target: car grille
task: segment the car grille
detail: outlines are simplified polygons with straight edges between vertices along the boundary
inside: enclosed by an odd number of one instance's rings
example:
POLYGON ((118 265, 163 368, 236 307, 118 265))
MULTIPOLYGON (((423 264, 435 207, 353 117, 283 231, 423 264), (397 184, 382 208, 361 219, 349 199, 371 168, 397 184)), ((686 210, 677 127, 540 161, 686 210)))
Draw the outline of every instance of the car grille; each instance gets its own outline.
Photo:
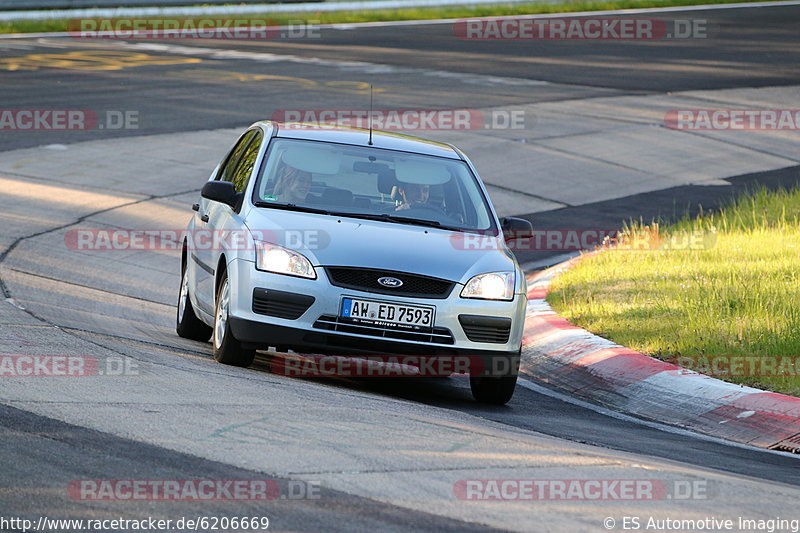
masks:
POLYGON ((286 319, 297 319, 312 305, 315 300, 312 296, 260 288, 255 288, 253 292, 252 309, 254 313, 286 319))
POLYGON ((334 315, 323 315, 312 325, 315 328, 346 333, 351 333, 383 338, 440 344, 454 344, 454 337, 448 328, 437 327, 420 330, 399 329, 373 325, 351 323, 334 315))
POLYGON ((496 317, 488 317, 472 315, 459 315, 459 321, 468 339, 473 342, 503 344, 507 343, 509 339, 512 321, 508 318, 496 317))
POLYGON ((383 270, 346 267, 326 267, 325 270, 331 283, 335 286, 382 294, 410 297, 438 299, 447 298, 454 287, 455 283, 446 280, 413 274, 383 270), (397 288, 391 288, 380 285, 377 280, 382 277, 393 277, 401 280, 404 284, 397 288))

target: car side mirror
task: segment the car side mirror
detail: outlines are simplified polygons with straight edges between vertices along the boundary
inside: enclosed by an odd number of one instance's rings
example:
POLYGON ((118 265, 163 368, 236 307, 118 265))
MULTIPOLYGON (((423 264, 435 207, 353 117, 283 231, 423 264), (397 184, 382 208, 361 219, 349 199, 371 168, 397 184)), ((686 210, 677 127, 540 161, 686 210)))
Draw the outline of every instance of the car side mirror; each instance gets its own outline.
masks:
POLYGON ((233 183, 224 181, 208 181, 203 187, 201 191, 201 196, 207 199, 223 203, 235 209, 239 200, 239 196, 235 189, 233 183))
POLYGON ((533 227, 530 221, 524 219, 512 217, 505 217, 501 219, 501 227, 506 241, 522 238, 530 238, 533 233, 533 227))

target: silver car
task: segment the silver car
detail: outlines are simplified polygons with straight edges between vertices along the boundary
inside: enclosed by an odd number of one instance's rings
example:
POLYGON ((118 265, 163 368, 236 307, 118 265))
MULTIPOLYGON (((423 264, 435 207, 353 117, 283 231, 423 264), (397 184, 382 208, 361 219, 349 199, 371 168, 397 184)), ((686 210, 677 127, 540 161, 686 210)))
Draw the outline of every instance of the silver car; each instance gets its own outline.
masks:
POLYGON ((527 299, 525 277, 503 237, 532 228, 527 220, 509 218, 499 221, 472 163, 454 146, 402 135, 349 128, 258 122, 245 131, 206 182, 183 240, 181 281, 176 328, 181 337, 204 341, 211 339, 216 361, 245 367, 251 364, 257 349, 361 357, 373 354, 406 354, 424 358, 468 358, 472 395, 479 401, 503 405, 512 397, 516 383, 527 299))

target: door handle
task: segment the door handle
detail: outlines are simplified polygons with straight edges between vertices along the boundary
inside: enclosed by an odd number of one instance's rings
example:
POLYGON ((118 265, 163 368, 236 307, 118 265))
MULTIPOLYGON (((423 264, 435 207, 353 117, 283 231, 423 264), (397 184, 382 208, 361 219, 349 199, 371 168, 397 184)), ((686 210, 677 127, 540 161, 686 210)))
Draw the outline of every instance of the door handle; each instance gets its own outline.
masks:
POLYGON ((200 206, 199 203, 196 203, 192 205, 192 210, 197 211, 199 211, 200 206))
POLYGON ((209 220, 209 216, 206 214, 205 214, 200 217, 203 222, 208 222, 209 220))

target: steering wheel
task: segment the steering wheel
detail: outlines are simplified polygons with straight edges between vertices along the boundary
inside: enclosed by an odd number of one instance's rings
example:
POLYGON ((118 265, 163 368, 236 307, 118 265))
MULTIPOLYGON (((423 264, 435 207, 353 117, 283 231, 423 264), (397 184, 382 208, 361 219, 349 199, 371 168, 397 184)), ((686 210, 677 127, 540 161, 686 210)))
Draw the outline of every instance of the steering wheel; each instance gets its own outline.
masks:
POLYGON ((413 204, 411 207, 405 210, 399 211, 396 213, 401 213, 405 212, 417 217, 416 213, 426 211, 438 215, 434 220, 439 220, 441 216, 447 221, 457 222, 457 220, 450 215, 442 208, 438 206, 429 204, 413 204))
POLYGON ((446 216, 446 212, 438 206, 430 204, 411 204, 407 211, 431 211, 436 213, 445 214, 446 216))

